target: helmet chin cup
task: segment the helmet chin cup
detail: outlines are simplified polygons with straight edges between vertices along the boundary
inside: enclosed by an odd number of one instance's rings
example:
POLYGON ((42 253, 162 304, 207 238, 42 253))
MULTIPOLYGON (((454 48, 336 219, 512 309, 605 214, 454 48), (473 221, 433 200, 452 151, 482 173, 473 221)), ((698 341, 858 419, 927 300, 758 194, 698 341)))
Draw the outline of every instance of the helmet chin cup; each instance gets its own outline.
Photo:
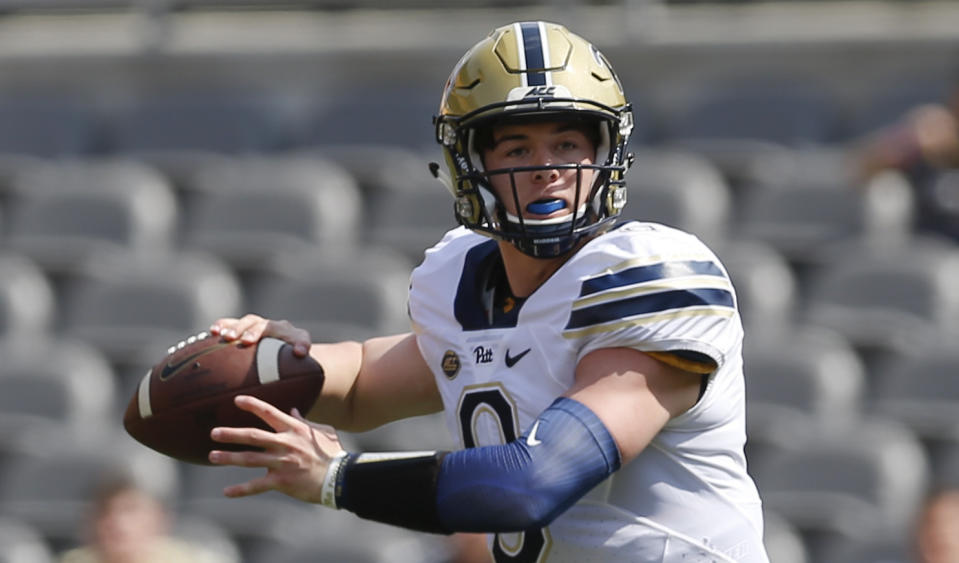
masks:
POLYGON ((506 214, 506 218, 504 231, 512 236, 510 242, 525 254, 539 258, 551 258, 560 256, 570 251, 579 241, 583 236, 578 228, 586 224, 587 206, 583 205, 570 214, 551 219, 524 219, 512 214, 506 214))

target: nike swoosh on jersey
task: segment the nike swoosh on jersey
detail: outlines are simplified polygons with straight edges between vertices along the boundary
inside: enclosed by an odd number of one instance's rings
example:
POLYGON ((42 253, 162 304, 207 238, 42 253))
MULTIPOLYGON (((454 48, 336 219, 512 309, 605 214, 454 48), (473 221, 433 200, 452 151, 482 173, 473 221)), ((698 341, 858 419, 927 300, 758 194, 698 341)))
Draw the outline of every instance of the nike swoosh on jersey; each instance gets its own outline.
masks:
POLYGON ((510 368, 514 366, 518 362, 527 354, 531 351, 531 347, 526 349, 515 356, 510 355, 509 349, 506 350, 505 359, 506 366, 510 368))
POLYGON ((539 420, 537 420, 534 424, 526 440, 526 444, 531 447, 535 447, 543 442, 535 437, 538 430, 539 420))

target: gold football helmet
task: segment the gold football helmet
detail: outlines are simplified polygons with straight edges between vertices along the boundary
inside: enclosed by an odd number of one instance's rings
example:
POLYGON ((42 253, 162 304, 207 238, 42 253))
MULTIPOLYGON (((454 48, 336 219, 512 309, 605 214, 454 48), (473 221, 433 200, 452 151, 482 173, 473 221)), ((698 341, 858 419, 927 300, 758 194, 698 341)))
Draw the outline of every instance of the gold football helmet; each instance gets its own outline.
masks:
POLYGON ((607 60, 595 46, 558 24, 534 21, 515 23, 498 28, 468 51, 454 68, 445 86, 438 114, 434 119, 437 141, 442 145, 449 174, 444 174, 437 163, 430 164, 433 174, 444 182, 455 197, 455 214, 459 223, 473 230, 513 244, 523 252, 533 257, 552 257, 564 254, 585 237, 608 229, 621 211, 626 201, 624 177, 631 159, 626 147, 633 125, 631 109, 618 78, 607 60), (539 120, 586 120, 595 122, 599 130, 597 154, 593 165, 567 164, 485 171, 476 144, 477 132, 504 121, 539 120), (532 220, 507 214, 489 186, 491 174, 509 174, 547 168, 594 169, 593 185, 576 187, 590 190, 586 205, 576 210, 561 222, 532 220))

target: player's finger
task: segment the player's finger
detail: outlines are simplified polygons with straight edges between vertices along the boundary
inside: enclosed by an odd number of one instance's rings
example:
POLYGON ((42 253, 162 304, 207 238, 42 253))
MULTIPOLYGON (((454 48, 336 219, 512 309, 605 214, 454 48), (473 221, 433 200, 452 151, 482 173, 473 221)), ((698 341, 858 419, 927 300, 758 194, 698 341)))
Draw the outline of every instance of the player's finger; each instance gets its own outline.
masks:
POLYGON ((211 432, 211 439, 217 442, 246 445, 269 449, 277 446, 282 445, 282 441, 276 433, 256 428, 215 427, 211 432))
POLYGON ((268 320, 258 315, 252 314, 247 314, 242 317, 233 330, 233 336, 241 341, 242 344, 251 345, 259 341, 264 335, 264 333, 269 324, 268 320))
POLYGON ((211 450, 208 455, 208 460, 215 465, 229 465, 242 467, 275 469, 281 466, 282 462, 275 454, 249 451, 245 452, 239 452, 220 450, 211 450))
POLYGON ((309 332, 304 329, 296 327, 288 321, 284 320, 271 320, 266 323, 263 333, 264 336, 270 336, 284 341, 292 345, 294 355, 298 357, 304 357, 308 354, 312 341, 309 332))
POLYGON ((235 327, 239 320, 240 319, 229 317, 224 317, 213 322, 208 329, 210 333, 216 336, 221 336, 225 332, 235 327))
POLYGON ((273 479, 268 475, 243 483, 225 487, 223 490, 224 495, 232 498, 236 498, 254 495, 269 491, 275 488, 273 479))
POLYGON ((272 428, 278 432, 286 430, 298 424, 302 424, 293 417, 284 413, 272 405, 255 397, 247 395, 238 395, 234 401, 238 408, 256 415, 265 422, 272 428))
POLYGON ((209 329, 212 334, 216 335, 225 340, 232 341, 236 339, 240 333, 237 331, 241 323, 241 319, 228 318, 230 319, 221 319, 212 324, 209 329))

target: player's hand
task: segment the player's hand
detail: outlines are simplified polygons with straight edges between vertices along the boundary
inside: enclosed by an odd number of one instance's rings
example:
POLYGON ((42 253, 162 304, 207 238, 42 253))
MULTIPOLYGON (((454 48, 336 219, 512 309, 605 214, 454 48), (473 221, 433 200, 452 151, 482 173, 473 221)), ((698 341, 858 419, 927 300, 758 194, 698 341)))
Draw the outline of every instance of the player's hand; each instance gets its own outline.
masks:
POLYGON ((267 468, 267 474, 247 482, 226 487, 223 493, 229 497, 242 497, 275 490, 304 501, 317 503, 321 501, 322 484, 331 459, 343 449, 336 433, 332 427, 308 422, 294 409, 292 414, 286 414, 268 403, 251 396, 236 396, 235 403, 240 409, 253 413, 267 423, 274 431, 250 428, 217 427, 212 430, 211 437, 216 442, 258 447, 264 450, 238 452, 215 450, 210 452, 209 459, 213 464, 267 468))
POLYGON ((293 354, 298 357, 304 357, 308 354, 311 344, 311 338, 309 332, 293 325, 285 320, 270 320, 254 314, 248 314, 240 318, 223 318, 214 322, 209 329, 211 333, 229 341, 238 340, 244 345, 252 345, 258 342, 262 337, 272 337, 288 343, 293 346, 293 354))

